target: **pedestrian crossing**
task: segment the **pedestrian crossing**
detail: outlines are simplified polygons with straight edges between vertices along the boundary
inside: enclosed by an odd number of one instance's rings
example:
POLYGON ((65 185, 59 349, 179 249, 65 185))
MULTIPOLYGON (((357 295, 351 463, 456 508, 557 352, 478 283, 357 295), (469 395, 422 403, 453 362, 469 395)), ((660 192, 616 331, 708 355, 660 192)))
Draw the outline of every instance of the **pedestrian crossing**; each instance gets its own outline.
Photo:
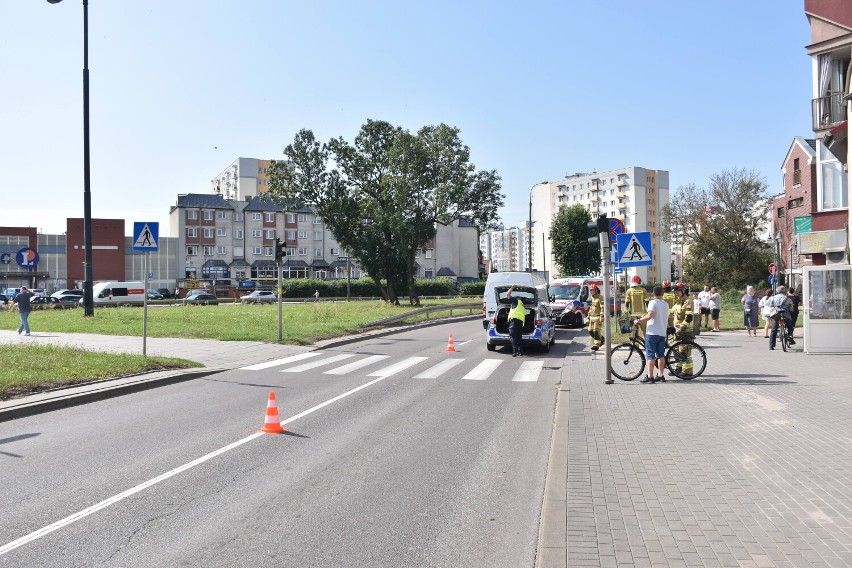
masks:
MULTIPOLYGON (((464 381, 486 381, 492 378, 498 370, 505 365, 512 366, 519 359, 501 358, 487 358, 474 364, 463 357, 439 357, 413 356, 394 361, 389 355, 313 351, 294 355, 240 368, 248 371, 271 369, 284 373, 293 374, 316 370, 325 375, 351 375, 362 371, 366 377, 389 377, 410 369, 414 370, 413 378, 421 380, 456 379, 464 381)), ((544 368, 544 360, 525 360, 513 372, 511 382, 537 382, 544 368)))

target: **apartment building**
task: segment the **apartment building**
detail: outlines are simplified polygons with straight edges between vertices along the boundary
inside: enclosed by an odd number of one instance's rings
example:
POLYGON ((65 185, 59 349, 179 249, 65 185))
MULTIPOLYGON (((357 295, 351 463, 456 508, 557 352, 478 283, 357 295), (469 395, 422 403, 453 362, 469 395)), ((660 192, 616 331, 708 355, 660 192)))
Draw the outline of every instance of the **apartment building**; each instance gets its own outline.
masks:
POLYGON ((268 191, 269 178, 268 176, 271 160, 239 157, 210 181, 212 194, 218 195, 227 200, 244 201, 268 191))
MULTIPOLYGON (((580 204, 588 210, 593 219, 601 215, 622 220, 628 233, 651 232, 653 266, 626 269, 628 276, 638 274, 646 284, 673 278, 671 269, 672 255, 670 243, 662 240, 658 234, 662 221, 662 208, 669 203, 669 171, 632 167, 628 167, 604 172, 576 173, 557 181, 541 183, 531 187, 532 228, 532 243, 542 243, 542 251, 537 255, 552 275, 560 275, 553 258, 551 242, 548 236, 554 218, 560 208, 580 204)), ((534 255, 534 267, 538 261, 534 255)))
POLYGON ((518 271, 527 271, 527 232, 524 228, 513 227, 506 229, 502 229, 486 232, 480 235, 480 250, 484 258, 490 261, 490 270, 499 272, 518 271))

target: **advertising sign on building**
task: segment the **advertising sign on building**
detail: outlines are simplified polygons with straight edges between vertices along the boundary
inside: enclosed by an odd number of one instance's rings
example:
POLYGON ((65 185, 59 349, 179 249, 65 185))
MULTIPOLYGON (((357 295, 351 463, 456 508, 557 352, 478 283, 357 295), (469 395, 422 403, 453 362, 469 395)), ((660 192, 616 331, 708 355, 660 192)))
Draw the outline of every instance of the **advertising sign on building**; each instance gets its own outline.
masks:
POLYGON ((846 247, 846 235, 845 230, 837 230, 821 231, 800 233, 797 235, 798 243, 798 254, 821 254, 825 253, 827 249, 837 249, 846 247))
POLYGON ((812 231, 812 217, 809 215, 805 216, 794 217, 794 234, 806 233, 812 231))

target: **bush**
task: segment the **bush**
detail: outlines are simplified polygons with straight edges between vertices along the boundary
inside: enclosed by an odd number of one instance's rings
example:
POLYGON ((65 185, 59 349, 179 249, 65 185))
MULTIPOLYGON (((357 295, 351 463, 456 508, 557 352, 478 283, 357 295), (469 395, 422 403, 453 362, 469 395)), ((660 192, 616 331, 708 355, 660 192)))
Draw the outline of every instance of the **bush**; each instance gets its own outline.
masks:
POLYGON ((444 277, 432 278, 415 279, 415 285, 418 295, 423 296, 446 296, 453 295, 456 283, 451 279, 444 277))
POLYGON ((484 295, 485 289, 485 281, 471 281, 462 283, 459 287, 460 294, 468 296, 480 296, 484 295))

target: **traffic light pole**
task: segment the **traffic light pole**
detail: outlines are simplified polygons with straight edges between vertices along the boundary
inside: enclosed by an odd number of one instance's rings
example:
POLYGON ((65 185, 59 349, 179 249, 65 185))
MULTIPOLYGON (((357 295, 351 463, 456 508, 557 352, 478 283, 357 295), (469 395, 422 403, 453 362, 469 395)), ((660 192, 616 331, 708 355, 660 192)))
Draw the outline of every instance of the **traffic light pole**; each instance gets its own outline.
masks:
POLYGON ((282 314, 282 281, 283 263, 279 260, 277 263, 277 292, 278 314, 278 342, 282 341, 283 337, 282 314))
MULTIPOLYGON (((605 343, 606 376, 604 384, 613 384, 611 361, 611 331, 610 298, 611 288, 609 283, 610 281, 610 241, 608 227, 606 232, 600 234, 603 287, 603 300, 604 306, 603 323, 605 343)), ((613 301, 613 308, 616 306, 613 301)))

